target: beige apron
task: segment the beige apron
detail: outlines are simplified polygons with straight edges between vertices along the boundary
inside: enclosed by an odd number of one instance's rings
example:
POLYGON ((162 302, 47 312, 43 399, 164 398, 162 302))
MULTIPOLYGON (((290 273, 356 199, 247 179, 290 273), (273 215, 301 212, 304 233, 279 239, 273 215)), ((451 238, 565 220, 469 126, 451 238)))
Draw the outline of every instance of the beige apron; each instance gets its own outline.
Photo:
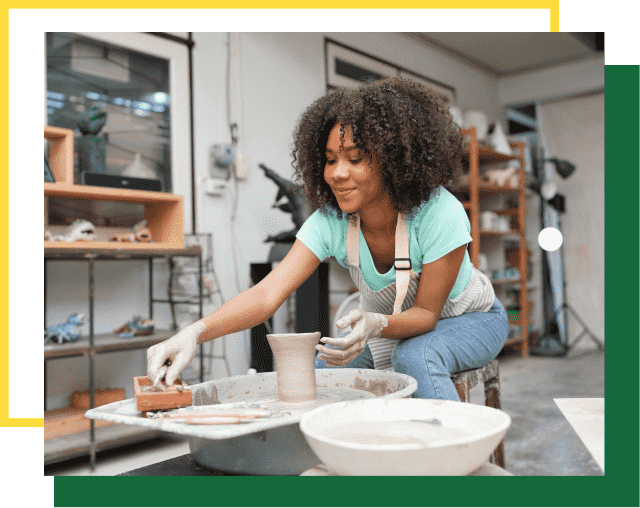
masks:
MULTIPOLYGON (((404 214, 399 213, 396 228, 394 265, 396 272, 396 282, 378 291, 371 290, 364 280, 359 264, 360 244, 360 219, 357 213, 350 216, 347 231, 347 253, 350 276, 360 292, 360 302, 363 310, 387 315, 395 315, 410 308, 414 303, 417 293, 420 275, 413 272, 409 254, 409 245, 406 221, 404 214)), ((467 287, 454 299, 447 298, 444 304, 440 319, 457 316, 470 311, 488 311, 494 303, 495 293, 487 276, 472 266, 472 273, 467 287)), ((371 338, 368 342, 376 370, 392 371, 391 354, 396 340, 381 338, 371 338)))

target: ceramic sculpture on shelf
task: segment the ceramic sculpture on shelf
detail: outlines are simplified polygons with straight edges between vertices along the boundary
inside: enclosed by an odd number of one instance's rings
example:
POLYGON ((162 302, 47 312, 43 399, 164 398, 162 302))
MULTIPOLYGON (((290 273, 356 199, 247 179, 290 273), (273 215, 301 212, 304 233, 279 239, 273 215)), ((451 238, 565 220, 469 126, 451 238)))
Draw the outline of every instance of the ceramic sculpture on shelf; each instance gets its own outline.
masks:
POLYGON ((464 128, 464 119, 463 114, 460 108, 455 105, 451 105, 449 108, 449 112, 451 116, 453 122, 457 124, 461 129, 464 128))
POLYGON ((75 342, 81 338, 81 327, 87 323, 86 315, 81 313, 79 313, 70 315, 66 322, 56 325, 45 330, 44 343, 54 342, 60 344, 67 342, 75 342))
POLYGON ((497 152, 508 155, 512 153, 510 144, 500 122, 496 122, 493 124, 493 128, 489 136, 488 141, 490 146, 497 152))
POLYGON ((491 169, 486 171, 484 176, 488 179, 491 184, 496 186, 503 187, 507 185, 508 183, 511 188, 511 181, 512 177, 517 176, 516 170, 512 165, 504 169, 491 169))
POLYGON ((98 135, 106 123, 107 115, 106 111, 95 108, 90 108, 82 114, 78 123, 78 127, 83 136, 76 141, 79 160, 79 168, 81 173, 87 172, 98 173, 106 173, 106 159, 105 142, 104 138, 98 135))
POLYGON ((93 241, 96 239, 95 226, 89 221, 81 219, 77 219, 71 223, 71 224, 67 230, 67 234, 62 236, 57 236, 53 239, 56 241, 66 241, 70 242, 81 241, 93 241))
POLYGON ((142 157, 140 153, 136 153, 132 162, 120 175, 133 178, 150 179, 157 179, 158 177, 156 171, 147 165, 143 162, 142 157))
POLYGON ((464 114, 464 128, 476 127, 476 137, 479 142, 484 141, 487 135, 489 126, 489 122, 486 114, 479 110, 475 109, 470 109, 472 110, 467 110, 464 114))

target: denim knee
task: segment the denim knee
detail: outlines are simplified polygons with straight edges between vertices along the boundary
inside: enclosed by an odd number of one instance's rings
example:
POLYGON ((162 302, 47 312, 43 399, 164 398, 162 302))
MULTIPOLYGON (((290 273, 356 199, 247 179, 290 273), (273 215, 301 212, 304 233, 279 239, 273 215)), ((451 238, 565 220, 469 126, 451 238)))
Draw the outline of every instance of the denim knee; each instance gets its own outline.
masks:
POLYGON ((428 347, 424 349, 417 347, 417 343, 411 344, 412 338, 399 340, 392 351, 391 360, 394 371, 407 374, 415 377, 416 374, 424 372, 428 364, 444 365, 444 360, 436 349, 428 347))

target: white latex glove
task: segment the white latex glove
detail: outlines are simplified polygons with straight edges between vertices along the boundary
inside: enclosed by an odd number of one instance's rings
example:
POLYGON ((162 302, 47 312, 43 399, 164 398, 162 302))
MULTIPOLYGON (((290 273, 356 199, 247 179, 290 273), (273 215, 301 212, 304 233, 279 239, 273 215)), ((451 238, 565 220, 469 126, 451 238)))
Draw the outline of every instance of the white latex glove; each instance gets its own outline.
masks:
POLYGON ((162 369, 167 369, 164 365, 167 360, 171 360, 171 365, 166 371, 166 378, 165 382, 166 386, 171 386, 185 367, 190 363, 196 354, 197 344, 197 340, 201 333, 205 330, 206 326, 203 322, 199 321, 190 325, 172 337, 158 344, 151 347, 147 350, 147 376, 153 383, 162 369))
POLYGON ((327 366, 342 366, 346 365, 352 361, 363 352, 369 339, 373 337, 380 337, 382 331, 388 324, 387 318, 381 314, 367 312, 361 309, 354 309, 347 315, 336 322, 336 326, 341 329, 350 326, 352 327, 352 331, 344 337, 335 338, 327 337, 320 339, 323 344, 340 347, 340 349, 327 348, 321 345, 316 346, 316 350, 320 351, 319 359, 326 361, 327 366))

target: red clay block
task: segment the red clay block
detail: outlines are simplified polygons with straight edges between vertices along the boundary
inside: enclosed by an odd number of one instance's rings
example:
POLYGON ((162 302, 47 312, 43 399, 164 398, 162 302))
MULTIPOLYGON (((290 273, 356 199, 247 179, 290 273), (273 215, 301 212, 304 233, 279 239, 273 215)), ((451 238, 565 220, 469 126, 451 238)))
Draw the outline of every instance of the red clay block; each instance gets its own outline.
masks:
POLYGON ((172 409, 192 405, 192 394, 190 390, 186 388, 188 386, 181 380, 176 380, 175 385, 166 387, 166 392, 147 390, 152 386, 152 382, 145 376, 141 377, 134 377, 134 387, 137 409, 142 412, 172 409), (185 389, 178 390, 178 386, 184 387, 185 389))

